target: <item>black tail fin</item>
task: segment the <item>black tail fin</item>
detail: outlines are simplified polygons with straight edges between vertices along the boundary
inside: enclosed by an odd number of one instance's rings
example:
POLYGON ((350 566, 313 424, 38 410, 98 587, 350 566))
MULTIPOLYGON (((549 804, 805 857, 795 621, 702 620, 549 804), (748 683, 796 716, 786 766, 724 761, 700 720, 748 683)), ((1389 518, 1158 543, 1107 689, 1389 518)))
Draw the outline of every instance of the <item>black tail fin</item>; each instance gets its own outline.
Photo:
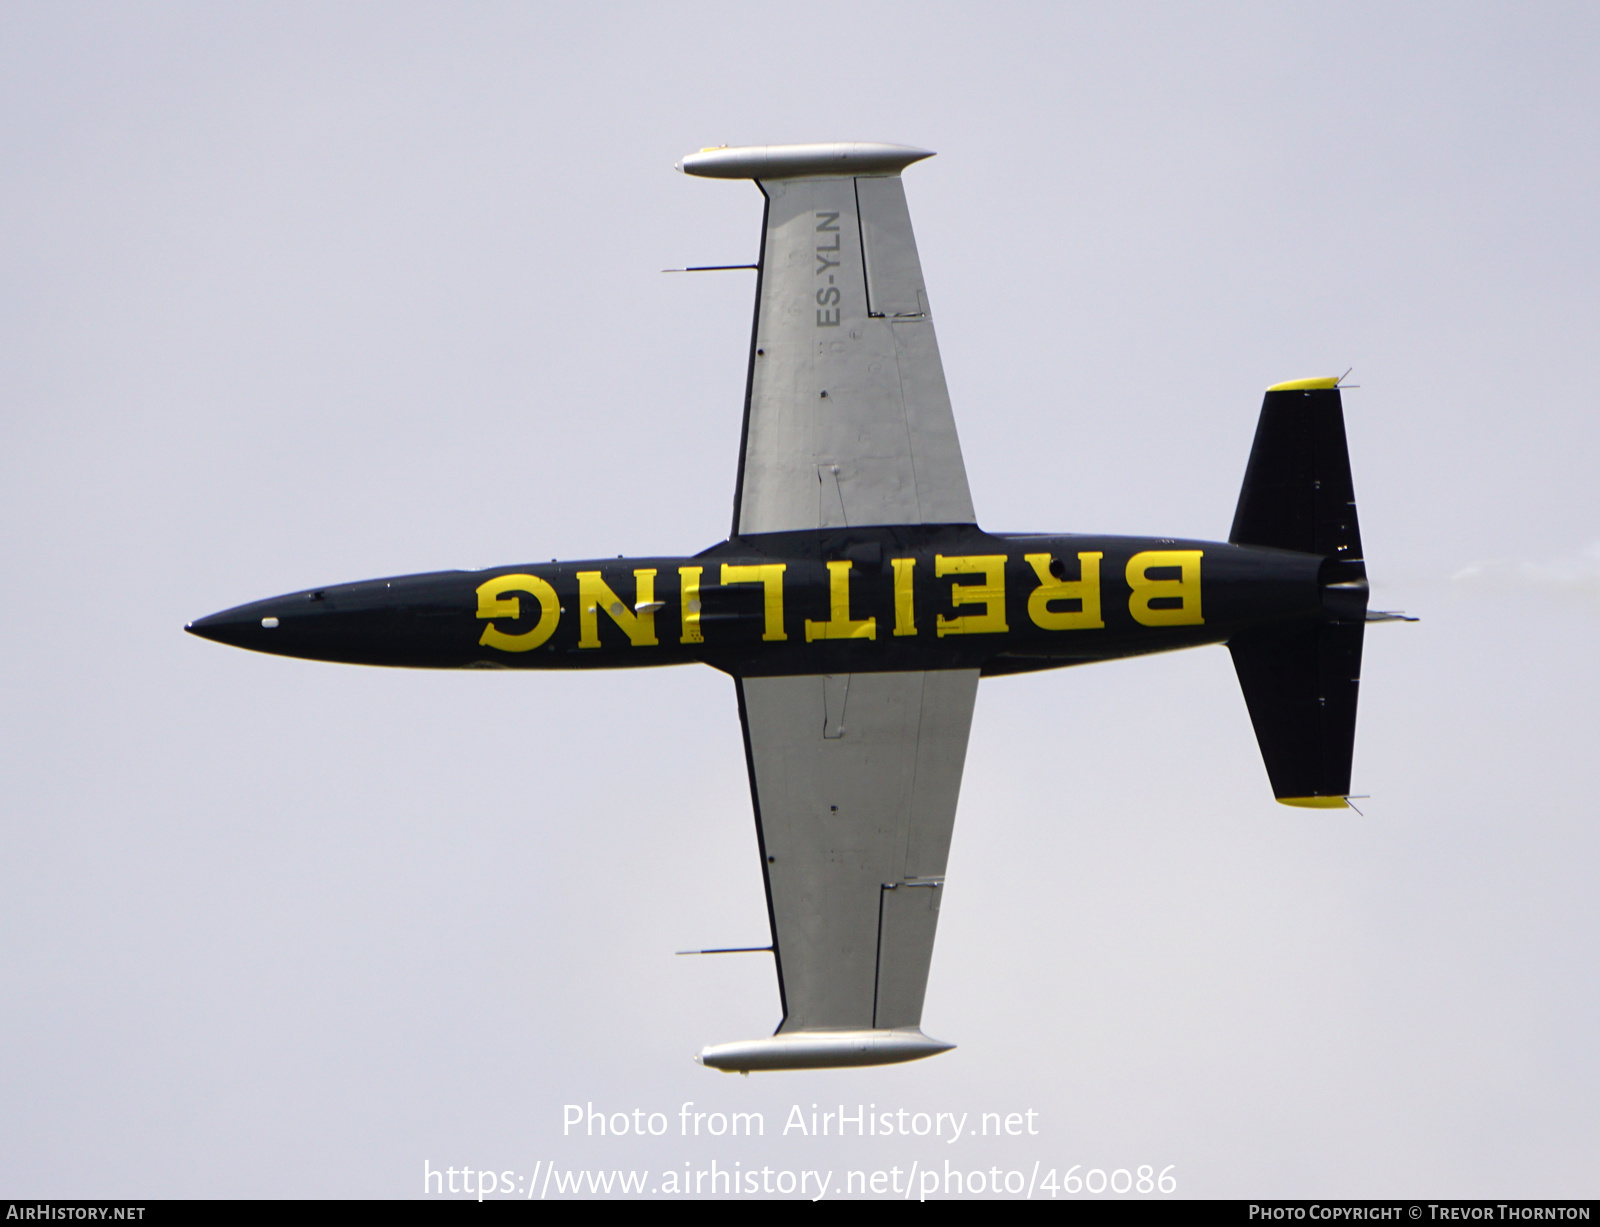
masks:
POLYGON ((1230 537, 1234 544, 1273 547, 1324 556, 1320 575, 1324 618, 1314 621, 1253 631, 1233 637, 1229 646, 1276 798, 1286 804, 1343 808, 1349 792, 1367 589, 1339 392, 1334 379, 1315 379, 1275 385, 1266 394, 1230 537))

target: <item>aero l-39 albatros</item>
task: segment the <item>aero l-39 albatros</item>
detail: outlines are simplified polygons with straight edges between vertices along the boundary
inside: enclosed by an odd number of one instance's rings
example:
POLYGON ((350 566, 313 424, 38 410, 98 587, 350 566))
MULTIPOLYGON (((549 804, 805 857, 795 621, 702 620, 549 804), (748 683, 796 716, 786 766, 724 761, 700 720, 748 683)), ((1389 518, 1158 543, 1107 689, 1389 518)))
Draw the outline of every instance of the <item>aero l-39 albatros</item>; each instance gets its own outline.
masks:
POLYGON ((985 532, 977 526, 900 173, 929 151, 868 143, 708 149, 683 158, 678 168, 691 175, 756 181, 765 207, 731 536, 694 556, 557 562, 398 577, 297 592, 228 610, 190 624, 193 634, 253 650, 311 659, 404 667, 565 669, 707 663, 733 676, 743 731, 783 1017, 772 1037, 704 1048, 698 1060, 727 1072, 881 1064, 921 1058, 952 1047, 922 1035, 921 1016, 975 696, 981 678, 1222 642, 1230 649, 1276 797, 1290 806, 1347 806, 1364 622, 1395 615, 1371 614, 1336 378, 1300 379, 1268 389, 1228 542, 985 532))

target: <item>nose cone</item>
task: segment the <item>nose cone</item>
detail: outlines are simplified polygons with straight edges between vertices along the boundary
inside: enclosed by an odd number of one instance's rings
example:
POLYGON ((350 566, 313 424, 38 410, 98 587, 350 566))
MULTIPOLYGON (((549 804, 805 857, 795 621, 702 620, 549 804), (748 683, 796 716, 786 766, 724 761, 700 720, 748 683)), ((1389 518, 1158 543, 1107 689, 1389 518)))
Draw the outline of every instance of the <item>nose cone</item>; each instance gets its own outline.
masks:
POLYGON ((431 667, 460 667, 477 659, 481 626, 478 620, 475 578, 447 572, 431 575, 367 581, 281 595, 229 609, 189 623, 184 629, 196 636, 235 647, 282 656, 342 663, 431 667))
POLYGON ((283 630, 286 612, 278 608, 280 601, 263 601, 226 610, 186 624, 184 630, 199 637, 232 646, 267 652, 284 652, 287 646, 278 632, 283 630))

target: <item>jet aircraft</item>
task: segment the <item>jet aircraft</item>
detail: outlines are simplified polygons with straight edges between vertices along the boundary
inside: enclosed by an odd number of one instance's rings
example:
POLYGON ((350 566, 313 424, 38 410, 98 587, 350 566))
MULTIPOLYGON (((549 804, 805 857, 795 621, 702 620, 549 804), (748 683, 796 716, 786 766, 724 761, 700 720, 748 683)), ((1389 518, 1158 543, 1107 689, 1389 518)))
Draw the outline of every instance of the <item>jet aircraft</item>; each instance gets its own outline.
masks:
POLYGON ((897 1063, 952 1048, 922 1034, 923 1002, 979 679, 1209 644, 1228 645, 1277 800, 1291 806, 1344 809, 1348 800, 1364 622, 1400 616, 1370 612, 1337 378, 1296 379, 1267 389, 1228 541, 984 532, 974 511, 900 173, 931 152, 882 143, 707 148, 677 164, 688 175, 755 182, 765 201, 731 535, 695 555, 554 562, 405 576, 309 589, 233 608, 187 625, 194 635, 253 650, 308 659, 401 667, 575 669, 706 663, 732 676, 743 733, 783 1019, 772 1037, 707 1047, 696 1058, 709 1067, 738 1072, 897 1063))

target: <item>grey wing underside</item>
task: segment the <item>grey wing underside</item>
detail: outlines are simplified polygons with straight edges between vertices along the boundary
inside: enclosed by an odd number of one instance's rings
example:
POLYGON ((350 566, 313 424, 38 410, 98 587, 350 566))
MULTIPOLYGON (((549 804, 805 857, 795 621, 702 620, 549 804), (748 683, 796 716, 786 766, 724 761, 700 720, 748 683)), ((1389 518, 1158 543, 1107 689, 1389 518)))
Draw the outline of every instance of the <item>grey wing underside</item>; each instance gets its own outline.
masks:
POLYGON ((784 1016, 779 1032, 918 1028, 920 1021, 978 678, 977 670, 738 679, 737 684, 764 865, 784 1016))
POLYGON ((745 425, 733 527, 734 535, 866 525, 973 523, 975 517, 901 178, 896 174, 760 180, 767 201, 745 425))

